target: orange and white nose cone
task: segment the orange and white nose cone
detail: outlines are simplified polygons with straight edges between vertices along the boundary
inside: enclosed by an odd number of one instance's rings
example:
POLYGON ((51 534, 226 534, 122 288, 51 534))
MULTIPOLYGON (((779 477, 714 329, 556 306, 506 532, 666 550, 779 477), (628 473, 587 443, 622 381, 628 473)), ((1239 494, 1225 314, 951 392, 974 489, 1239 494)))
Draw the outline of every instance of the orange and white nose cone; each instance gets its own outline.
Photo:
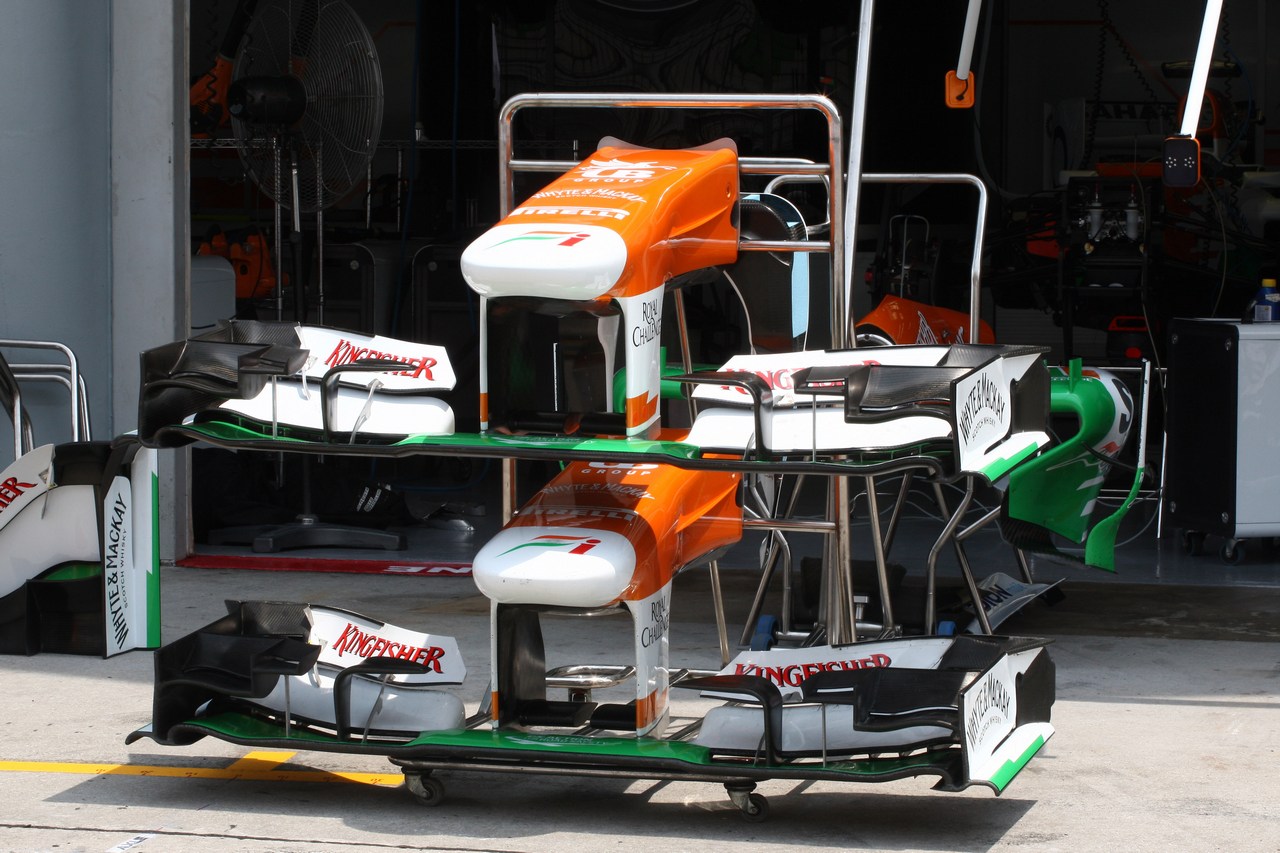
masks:
POLYGON ((607 294, 620 278, 627 263, 627 245, 617 232, 602 226, 585 224, 534 222, 496 225, 471 243, 463 253, 460 263, 463 276, 472 289, 485 297, 526 296, 571 300, 592 300, 607 294))
POLYGON ((611 531, 582 528, 529 525, 509 527, 501 531, 484 545, 474 558, 472 572, 474 582, 482 594, 499 604, 537 604, 580 608, 601 607, 615 602, 631 584, 636 564, 635 548, 623 535, 611 531))

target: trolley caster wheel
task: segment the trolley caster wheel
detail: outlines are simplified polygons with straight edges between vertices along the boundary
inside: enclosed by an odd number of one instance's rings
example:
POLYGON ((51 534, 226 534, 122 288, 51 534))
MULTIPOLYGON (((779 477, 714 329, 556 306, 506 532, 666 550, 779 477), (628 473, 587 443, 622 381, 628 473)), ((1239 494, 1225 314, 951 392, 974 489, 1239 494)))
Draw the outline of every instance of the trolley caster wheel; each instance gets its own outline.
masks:
POLYGON ((1203 533, 1194 531, 1184 531, 1181 538, 1182 548, 1183 552, 1190 556, 1198 556, 1203 554, 1203 549, 1205 536, 1203 533))
POLYGON ((754 785, 725 787, 734 805, 738 807, 743 818, 751 822, 762 822, 768 818, 769 805, 765 796, 752 790, 754 785))
POLYGON ((438 806, 444 799, 445 791, 443 783, 431 776, 421 773, 405 773, 405 786, 420 805, 428 807, 438 806))
POLYGON ((1245 555, 1245 548, 1242 542, 1228 540, 1222 546, 1220 550, 1221 559, 1226 563, 1233 565, 1239 564, 1243 559, 1245 555))
POLYGON ((748 795, 746 804, 741 807, 741 813, 744 819, 750 822, 763 822, 767 819, 769 811, 769 804, 767 798, 762 794, 754 792, 748 795))

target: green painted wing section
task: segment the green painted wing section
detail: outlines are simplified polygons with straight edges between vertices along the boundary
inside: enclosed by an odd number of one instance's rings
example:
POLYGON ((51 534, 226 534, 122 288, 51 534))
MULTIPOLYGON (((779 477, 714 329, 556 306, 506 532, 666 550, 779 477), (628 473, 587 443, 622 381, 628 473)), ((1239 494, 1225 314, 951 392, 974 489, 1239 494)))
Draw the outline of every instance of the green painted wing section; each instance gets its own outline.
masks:
POLYGON ((146 618, 147 648, 158 648, 162 642, 160 555, 160 508, 159 480, 157 475, 153 474, 150 479, 151 541, 150 545, 151 563, 148 567, 146 586, 147 614, 146 618))
POLYGON ((533 757, 561 756, 567 759, 576 756, 646 760, 665 763, 676 762, 690 765, 700 770, 723 770, 728 776, 747 767, 768 774, 771 770, 791 777, 805 770, 871 780, 892 776, 941 772, 951 769, 953 756, 943 750, 909 757, 890 757, 844 761, 830 760, 824 765, 815 762, 788 762, 772 765, 735 759, 716 759, 707 748, 691 743, 648 738, 620 737, 587 737, 568 735, 548 735, 474 729, 425 733, 406 747, 445 747, 500 752, 516 761, 521 754, 533 757))
MULTIPOLYGON (((224 712, 199 717, 189 723, 208 730, 213 734, 225 736, 234 740, 267 740, 281 739, 284 735, 284 728, 278 724, 265 720, 233 712, 224 712)), ((315 744, 338 743, 336 738, 304 728, 292 728, 288 737, 289 741, 297 741, 301 744, 315 744)))
POLYGON ((274 436, 250 420, 235 422, 224 420, 210 420, 169 429, 191 437, 203 437, 215 443, 230 444, 253 442, 268 440, 285 444, 291 443, 306 444, 314 443, 314 436, 309 437, 300 433, 295 437, 290 427, 282 426, 274 436))
POLYGON ((1039 452, 1041 448, 1037 446, 1028 446, 1017 453, 997 460, 986 466, 980 472, 989 482, 994 482, 1007 474, 1018 466, 1025 460, 1039 452))
POLYGON ((223 446, 249 445, 262 446, 264 442, 282 446, 277 449, 305 450, 319 453, 342 452, 358 452, 370 455, 395 455, 410 451, 491 451, 490 455, 518 455, 521 450, 559 453, 563 455, 609 453, 617 456, 636 455, 660 455, 675 461, 697 459, 703 455, 700 447, 682 442, 550 435, 509 436, 485 433, 455 433, 447 435, 414 435, 394 442, 379 444, 329 444, 319 441, 316 433, 284 429, 274 436, 264 431, 263 426, 252 421, 211 420, 172 428, 168 430, 223 446))
POLYGON ((479 433, 455 433, 442 436, 412 436, 397 443, 398 446, 415 445, 422 447, 452 447, 475 449, 556 450, 570 455, 606 453, 622 455, 636 455, 657 454, 677 460, 697 459, 703 455, 702 449, 696 445, 672 441, 562 436, 509 436, 479 433))
MULTIPOLYGON (((646 767, 670 772, 684 766, 689 774, 739 776, 748 771, 755 777, 842 778, 852 781, 874 782, 911 776, 936 774, 951 780, 956 766, 954 750, 940 750, 907 757, 883 757, 847 760, 788 762, 773 765, 741 759, 715 758, 706 748, 693 743, 647 738, 607 736, 591 737, 477 729, 460 729, 424 733, 407 742, 358 743, 303 728, 293 728, 287 738, 281 725, 233 712, 222 712, 196 718, 180 726, 184 729, 246 745, 255 743, 358 754, 376 754, 426 762, 463 756, 513 766, 528 763, 556 763, 634 769, 641 778, 646 767)), ((1022 761, 1023 765, 1034 753, 1034 749, 1022 761)))
POLYGON ((596 756, 614 756, 632 758, 646 758, 665 761, 673 760, 704 767, 712 765, 707 749, 692 743, 646 738, 606 736, 590 737, 567 735, 533 734, 521 732, 472 729, 425 733, 409 743, 407 747, 438 746, 483 750, 498 750, 516 756, 522 754, 596 756))
POLYGON ((349 740, 341 741, 332 735, 302 727, 292 727, 286 737, 283 725, 232 711, 224 711, 201 716, 173 727, 183 737, 177 742, 185 744, 204 736, 210 736, 236 743, 248 745, 256 744, 354 754, 381 755, 396 754, 401 744, 375 741, 363 743, 349 740))
POLYGON ((1002 792, 1013 779, 1040 750, 1045 745, 1046 741, 1042 736, 1037 736, 1033 742, 1018 757, 1005 762, 1001 767, 992 777, 990 782, 997 792, 1002 792))
POLYGON ((68 581, 79 580, 102 576, 102 567, 100 563, 68 563, 55 568, 38 577, 43 581, 68 581))
POLYGON ((159 432, 172 447, 199 440, 231 449, 251 449, 324 454, 398 457, 420 454, 480 456, 494 458, 529 458, 613 461, 630 459, 698 469, 804 472, 832 474, 869 473, 913 467, 925 467, 935 476, 948 477, 954 455, 948 442, 920 443, 873 451, 852 451, 814 458, 801 453, 785 459, 742 458, 704 450, 701 446, 679 441, 559 435, 506 435, 495 433, 455 433, 447 435, 415 435, 387 443, 325 443, 315 432, 283 429, 273 437, 268 426, 245 419, 235 420, 211 420, 165 428, 159 432))

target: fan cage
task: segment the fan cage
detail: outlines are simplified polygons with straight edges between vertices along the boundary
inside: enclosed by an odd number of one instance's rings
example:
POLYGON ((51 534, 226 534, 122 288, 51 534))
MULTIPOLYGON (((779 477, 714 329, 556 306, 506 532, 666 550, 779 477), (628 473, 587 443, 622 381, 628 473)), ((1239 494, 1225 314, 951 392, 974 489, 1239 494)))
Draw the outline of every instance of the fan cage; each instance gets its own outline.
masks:
POLYGON ((307 98, 303 117, 291 127, 259 125, 233 118, 232 125, 242 163, 256 184, 279 205, 292 210, 294 203, 290 164, 296 156, 298 172, 298 203, 300 210, 313 212, 339 203, 367 178, 367 168, 379 142, 383 107, 383 84, 375 44, 361 20, 344 0, 272 0, 260 4, 238 50, 232 78, 291 75, 301 82, 307 98))

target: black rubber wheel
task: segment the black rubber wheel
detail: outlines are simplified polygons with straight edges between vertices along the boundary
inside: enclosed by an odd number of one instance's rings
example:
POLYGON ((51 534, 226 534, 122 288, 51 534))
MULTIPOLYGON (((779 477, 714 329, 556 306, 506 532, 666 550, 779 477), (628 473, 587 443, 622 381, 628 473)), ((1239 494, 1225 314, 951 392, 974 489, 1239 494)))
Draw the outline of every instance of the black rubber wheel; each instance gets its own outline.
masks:
POLYGON ((1221 546, 1220 555, 1222 560, 1227 563, 1233 565, 1239 564, 1244 558, 1245 554, 1245 548, 1243 542, 1228 540, 1221 546))
POLYGON ((419 804, 428 807, 438 806, 444 799, 445 791, 443 783, 431 776, 418 773, 405 773, 405 784, 408 790, 419 804))
POLYGON ((742 816, 747 820, 751 822, 762 822, 767 819, 769 812, 769 804, 767 798, 763 795, 757 792, 753 792, 748 795, 746 804, 741 810, 742 816))
POLYGON ((1205 536, 1202 532, 1188 530, 1183 532, 1181 539, 1183 552, 1188 555, 1193 556, 1198 556, 1203 554, 1203 549, 1205 536))

